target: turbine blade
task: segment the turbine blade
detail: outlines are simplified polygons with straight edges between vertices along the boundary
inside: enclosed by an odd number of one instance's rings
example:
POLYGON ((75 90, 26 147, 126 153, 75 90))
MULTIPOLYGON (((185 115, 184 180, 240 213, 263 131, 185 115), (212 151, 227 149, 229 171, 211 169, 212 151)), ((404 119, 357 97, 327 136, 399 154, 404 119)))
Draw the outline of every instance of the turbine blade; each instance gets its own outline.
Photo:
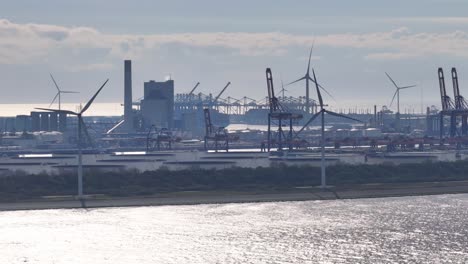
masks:
POLYGON ((300 80, 305 80, 306 79, 305 75, 304 77, 302 77, 294 81, 287 84, 285 85, 288 86, 297 82, 302 81, 300 80))
POLYGON ((357 119, 347 116, 331 111, 327 110, 323 110, 327 113, 331 115, 347 119, 362 123, 364 123, 364 122, 358 119, 357 119))
POLYGON ((59 91, 62 93, 72 94, 76 94, 80 92, 72 91, 59 91))
POLYGON ((88 102, 85 106, 80 112, 80 114, 84 113, 90 106, 100 92, 109 80, 110 79, 107 79, 95 94, 88 102))
POLYGON ((54 78, 51 73, 50 75, 51 79, 52 79, 54 84, 55 84, 56 89, 60 92, 60 91, 59 87, 54 78))
POLYGON ((49 106, 49 109, 58 97, 60 92, 58 92, 53 99, 49 106))
POLYGON ((315 79, 314 83, 315 83, 317 93, 319 101, 319 103, 322 110, 323 108, 323 101, 320 91, 319 87, 315 73, 314 69, 312 69, 314 79, 315 79))
POLYGON ((396 88, 399 88, 395 82, 386 71, 385 73, 390 80, 394 85, 396 88))
POLYGON ((404 89, 416 87, 418 85, 411 85, 409 86, 399 87, 399 89, 404 89))
POLYGON ((308 61, 307 74, 308 75, 309 75, 310 69, 311 58, 315 42, 315 38, 314 38, 311 48, 308 61))
POLYGON ((395 92, 390 104, 389 107, 391 107, 398 92, 398 88, 395 92))
POLYGON ((324 111, 323 109, 321 110, 312 116, 306 123, 299 131, 295 133, 295 137, 296 136, 300 133, 312 122, 324 111))
POLYGON ((55 112, 57 113, 61 113, 73 115, 78 115, 78 113, 72 111, 66 110, 51 109, 47 108, 34 108, 40 110, 55 112))
MULTIPOLYGON (((329 97, 335 101, 336 101, 334 97, 322 86, 319 84, 318 83, 319 88, 325 92, 329 97)), ((313 82, 314 83, 316 83, 315 80, 309 77, 309 80, 313 82)))
POLYGON ((89 143, 91 147, 94 147, 94 143, 87 129, 86 125, 83 120, 82 116, 80 114, 79 119, 80 124, 81 122, 81 127, 85 135, 86 139, 89 143))

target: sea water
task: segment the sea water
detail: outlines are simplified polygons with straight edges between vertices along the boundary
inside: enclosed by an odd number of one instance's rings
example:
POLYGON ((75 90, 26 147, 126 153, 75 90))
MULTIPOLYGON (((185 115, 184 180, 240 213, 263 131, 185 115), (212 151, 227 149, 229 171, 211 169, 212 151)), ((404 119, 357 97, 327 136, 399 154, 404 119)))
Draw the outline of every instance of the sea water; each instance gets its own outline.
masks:
POLYGON ((40 210, 0 212, 0 263, 210 263, 468 263, 468 195, 451 195, 323 201, 255 203, 144 207, 86 209, 40 210))

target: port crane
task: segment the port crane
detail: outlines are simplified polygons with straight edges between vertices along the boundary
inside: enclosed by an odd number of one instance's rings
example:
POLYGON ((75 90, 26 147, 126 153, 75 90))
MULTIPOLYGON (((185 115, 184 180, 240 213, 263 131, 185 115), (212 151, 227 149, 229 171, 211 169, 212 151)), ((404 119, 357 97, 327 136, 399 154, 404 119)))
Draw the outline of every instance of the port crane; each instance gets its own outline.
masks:
POLYGON ((293 148, 293 121, 302 119, 303 118, 302 114, 293 113, 281 105, 278 99, 275 95, 272 72, 270 68, 266 68, 266 75, 268 95, 268 102, 270 110, 268 114, 267 146, 268 152, 275 144, 279 152, 283 149, 283 145, 286 144, 290 150, 293 148), (283 129, 283 123, 289 124, 289 130, 286 135, 283 129), (276 134, 273 134, 272 127, 272 122, 277 122, 276 134))
POLYGON ((212 122, 209 108, 205 108, 204 111, 205 128, 204 147, 206 151, 213 149, 216 153, 220 150, 225 150, 227 153, 229 150, 229 139, 227 131, 224 127, 218 127, 214 126, 212 122))
POLYGON ((218 95, 217 95, 213 101, 213 103, 216 103, 220 97, 226 90, 229 86, 230 86, 231 82, 228 82, 218 95))
POLYGON ((152 125, 149 130, 147 134, 146 141, 146 151, 148 152, 156 150, 160 151, 161 150, 171 150, 172 148, 172 144, 174 141, 173 136, 171 131, 166 128, 163 128, 159 129, 154 125, 152 125))
POLYGON ((197 82, 196 84, 191 91, 190 90, 189 96, 193 95, 194 92, 200 84, 200 82, 197 82))
POLYGON ((454 95, 454 101, 448 96, 446 91, 444 74, 442 68, 438 68, 439 85, 441 97, 442 110, 439 113, 440 137, 441 142, 445 134, 444 129, 444 117, 450 117, 449 137, 462 136, 468 136, 468 104, 460 92, 458 78, 457 70, 453 67, 451 71, 452 82, 454 95), (461 131, 457 130, 458 120, 461 119, 461 131))

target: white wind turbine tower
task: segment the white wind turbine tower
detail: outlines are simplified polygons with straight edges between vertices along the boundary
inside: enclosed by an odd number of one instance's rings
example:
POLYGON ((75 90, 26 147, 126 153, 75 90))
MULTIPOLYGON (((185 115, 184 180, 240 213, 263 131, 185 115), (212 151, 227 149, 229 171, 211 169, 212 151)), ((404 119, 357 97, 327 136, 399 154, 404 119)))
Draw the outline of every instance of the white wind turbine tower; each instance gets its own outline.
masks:
POLYGON ((393 84, 395 86, 396 90, 392 99, 390 106, 393 104, 395 97, 397 97, 397 113, 400 113, 400 99, 399 93, 400 95, 400 90, 409 88, 416 87, 416 85, 405 86, 399 87, 395 82, 386 71, 385 73, 390 80, 393 84))
MULTIPOLYGON (((315 81, 316 90, 320 108, 320 111, 313 115, 303 127, 296 133, 296 137, 314 120, 319 116, 321 116, 321 138, 320 142, 321 152, 321 188, 327 188, 326 179, 326 172, 325 151, 325 113, 330 115, 347 119, 355 121, 362 123, 362 121, 357 119, 346 116, 329 110, 325 109, 321 93, 320 92, 320 86, 317 81, 315 81)), ((314 81, 317 80, 315 74, 314 70, 312 69, 314 81)))
POLYGON ((58 97, 58 107, 60 111, 61 109, 61 95, 62 93, 65 94, 79 93, 80 92, 70 91, 64 91, 60 89, 57 83, 51 73, 50 75, 51 79, 52 79, 55 86, 58 92, 57 93, 50 104, 49 106, 50 108, 55 101, 58 97))
POLYGON ((284 88, 283 80, 281 78, 281 84, 282 90, 281 88, 280 93, 282 93, 282 98, 284 102, 285 99, 285 92, 289 92, 288 90, 284 88))
POLYGON ((76 112, 71 111, 67 110, 42 108, 36 108, 36 109, 72 115, 77 116, 78 120, 78 178, 78 199, 83 202, 84 197, 83 196, 83 173, 82 150, 82 130, 84 130, 87 137, 89 138, 86 129, 85 124, 82 118, 82 114, 89 108, 97 96, 107 83, 109 79, 107 79, 102 85, 99 89, 94 95, 80 111, 76 112))
MULTIPOLYGON (((316 83, 315 79, 313 79, 310 75, 310 68, 311 60, 314 44, 313 44, 311 48, 308 60, 308 63, 306 72, 304 76, 294 81, 287 84, 286 86, 288 86, 297 82, 304 80, 306 81, 306 110, 307 114, 310 114, 310 104, 309 85, 309 81, 316 83)), ((320 85, 318 85, 320 89, 321 89, 327 93, 332 99, 333 97, 320 85)))
POLYGON ((395 97, 397 98, 397 111, 396 115, 397 123, 397 130, 399 130, 400 111, 400 90, 416 87, 416 85, 404 86, 401 87, 397 85, 387 72, 384 72, 393 84, 395 86, 396 90, 394 94, 391 102, 389 106, 391 107, 394 101, 395 97))

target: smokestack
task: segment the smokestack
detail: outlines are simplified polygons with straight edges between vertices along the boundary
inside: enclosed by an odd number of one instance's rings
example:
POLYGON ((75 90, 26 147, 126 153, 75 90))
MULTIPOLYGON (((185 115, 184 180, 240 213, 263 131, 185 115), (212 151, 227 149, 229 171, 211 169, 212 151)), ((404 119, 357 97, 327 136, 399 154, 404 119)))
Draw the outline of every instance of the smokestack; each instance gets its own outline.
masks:
POLYGON ((374 127, 377 127, 378 126, 377 113, 377 107, 378 106, 374 105, 374 127))
POLYGON ((124 63, 124 121, 124 127, 126 132, 132 132, 134 129, 133 125, 134 125, 132 106, 132 79, 131 60, 125 60, 124 63))

